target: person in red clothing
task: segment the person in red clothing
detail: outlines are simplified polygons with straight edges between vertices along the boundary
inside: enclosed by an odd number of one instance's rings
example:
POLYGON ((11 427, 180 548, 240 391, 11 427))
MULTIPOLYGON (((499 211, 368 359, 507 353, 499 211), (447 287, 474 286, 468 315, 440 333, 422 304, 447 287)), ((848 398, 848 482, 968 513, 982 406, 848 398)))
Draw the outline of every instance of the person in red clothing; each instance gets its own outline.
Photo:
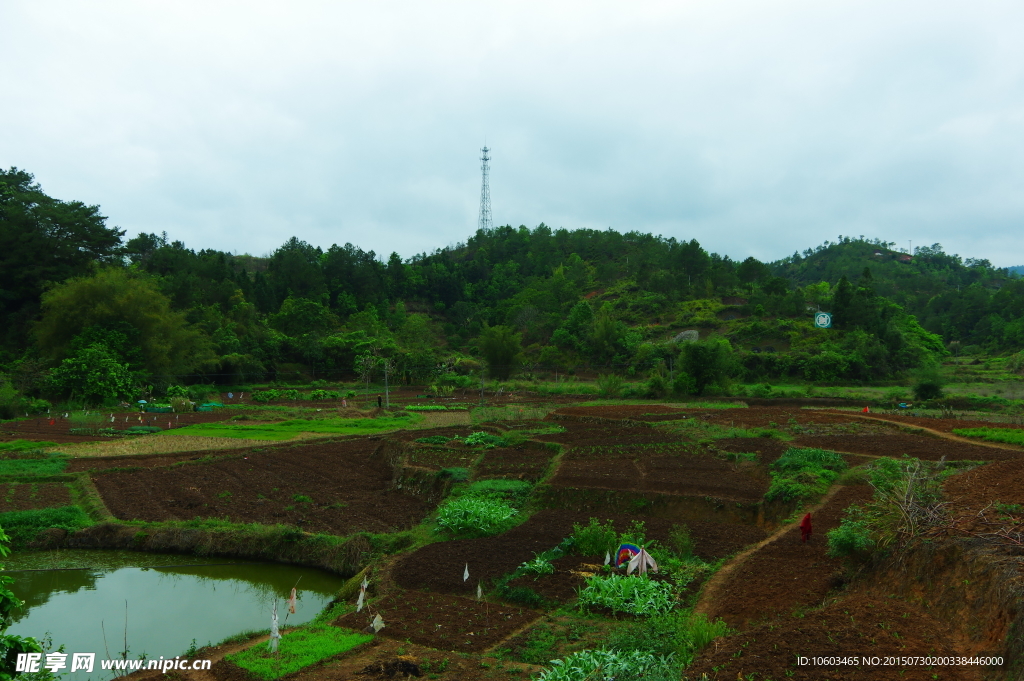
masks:
POLYGON ((811 514, 807 513, 801 521, 799 525, 802 536, 802 541, 805 542, 810 538, 812 531, 811 514))

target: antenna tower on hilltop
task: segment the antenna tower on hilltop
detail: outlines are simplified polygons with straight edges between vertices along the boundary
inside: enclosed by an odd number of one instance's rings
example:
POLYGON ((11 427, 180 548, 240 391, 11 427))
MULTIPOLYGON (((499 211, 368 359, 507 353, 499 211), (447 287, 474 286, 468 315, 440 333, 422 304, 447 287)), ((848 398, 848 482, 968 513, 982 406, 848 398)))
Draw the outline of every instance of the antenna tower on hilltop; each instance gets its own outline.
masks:
POLYGON ((481 149, 482 153, 481 159, 482 183, 478 225, 479 230, 489 231, 493 228, 491 211, 491 207, 489 185, 489 168, 488 164, 490 157, 488 153, 490 149, 486 146, 481 149))

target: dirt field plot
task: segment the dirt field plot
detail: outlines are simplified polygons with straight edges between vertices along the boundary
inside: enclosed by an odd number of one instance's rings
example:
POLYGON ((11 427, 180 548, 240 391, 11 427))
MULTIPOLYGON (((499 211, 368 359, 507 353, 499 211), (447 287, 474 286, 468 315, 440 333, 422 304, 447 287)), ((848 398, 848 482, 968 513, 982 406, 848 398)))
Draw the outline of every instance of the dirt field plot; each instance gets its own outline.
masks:
POLYGON ((449 448, 441 446, 418 445, 409 449, 407 456, 407 463, 413 466, 437 470, 453 467, 471 468, 483 452, 469 448, 449 448))
POLYGON ((972 667, 883 666, 835 667, 796 665, 796 657, 877 656, 953 656, 961 654, 948 624, 929 615, 917 607, 901 601, 851 595, 821 610, 795 616, 791 614, 741 633, 718 640, 687 670, 691 678, 701 678, 702 673, 714 681, 732 681, 739 678, 792 679, 799 681, 819 681, 823 679, 838 681, 912 680, 919 681, 946 680, 972 681, 981 677, 972 667))
POLYGON ((709 607, 709 616, 723 618, 731 627, 744 628, 755 622, 780 613, 788 613, 797 607, 819 602, 835 584, 834 579, 842 564, 840 560, 827 557, 827 531, 838 526, 848 506, 869 499, 873 489, 867 485, 855 485, 842 488, 812 517, 814 532, 810 541, 802 544, 799 528, 794 527, 771 543, 754 553, 727 575, 721 589, 709 607))
MULTIPOLYGON (((1024 509, 1024 458, 1015 460, 993 463, 954 475, 945 482, 944 488, 947 498, 951 500, 956 508, 975 512, 979 511, 996 502, 1006 505, 1017 505, 1024 509)), ((989 513, 993 515, 999 511, 993 507, 989 513)))
POLYGON ((734 464, 717 457, 706 451, 690 446, 675 445, 671 446, 623 447, 576 447, 566 453, 556 474, 551 481, 552 486, 654 492, 679 495, 706 496, 745 502, 756 502, 762 497, 769 484, 768 478, 753 467, 734 464))
POLYGON ((30 510, 67 506, 72 503, 70 492, 66 485, 62 483, 8 483, 0 487, 0 512, 30 510))
POLYGON ((967 428, 978 428, 991 427, 1024 429, 1024 426, 1015 424, 995 421, 959 419, 944 419, 924 417, 916 417, 898 414, 893 415, 885 414, 870 413, 860 415, 867 419, 876 419, 929 429, 948 433, 954 429, 967 428))
POLYGON ((371 603, 363 613, 351 613, 335 621, 335 625, 355 629, 363 629, 379 612, 386 625, 380 634, 401 641, 408 640, 414 643, 436 649, 460 652, 479 652, 485 650, 539 617, 539 613, 519 607, 494 604, 456 596, 410 591, 391 595, 371 603))
POLYGON ((875 456, 882 456, 899 458, 904 455, 925 460, 938 461, 944 456, 947 460, 967 460, 986 461, 1024 458, 1024 454, 1002 449, 926 436, 894 433, 882 436, 862 435, 834 436, 801 436, 795 439, 794 444, 805 447, 810 447, 875 456))
POLYGON ((477 464, 475 478, 480 479, 498 477, 531 481, 539 480, 547 470, 556 452, 552 449, 542 444, 528 442, 520 447, 510 448, 497 448, 485 451, 482 460, 477 464))
POLYGON ((686 415, 686 410, 660 405, 601 405, 597 406, 565 407, 559 409, 554 413, 575 416, 587 416, 614 419, 628 419, 640 421, 657 421, 679 419, 686 415))
POLYGON ((427 504, 413 497, 389 490, 392 472, 385 464, 371 457, 379 441, 361 438, 355 439, 254 451, 241 458, 229 457, 202 464, 94 474, 93 479, 107 506, 117 518, 154 521, 202 518, 227 518, 235 522, 284 523, 297 525, 308 531, 346 534, 356 531, 393 531, 406 528, 420 521, 430 509, 427 504))
MULTIPOLYGON (((576 513, 560 510, 545 510, 537 513, 523 524, 501 535, 486 538, 445 542, 428 545, 403 558, 395 566, 392 573, 398 585, 411 589, 424 589, 432 592, 471 595, 475 593, 477 583, 481 581, 486 589, 496 579, 515 570, 520 564, 553 547, 572 534, 574 524, 586 526, 592 516, 602 521, 611 520, 617 531, 625 531, 633 521, 644 521, 648 540, 667 541, 675 523, 662 518, 653 518, 610 512, 606 514, 576 513), (469 564, 470 580, 463 581, 464 568, 469 564)), ((694 553, 704 560, 712 560, 732 554, 744 546, 762 540, 766 533, 754 526, 700 522, 688 524, 695 546, 694 553)), ((603 556, 587 557, 590 562, 603 560, 603 556)))
POLYGON ((712 411, 695 411, 689 412, 703 420, 713 424, 740 428, 773 427, 785 428, 792 425, 811 426, 818 424, 831 424, 858 423, 858 417, 840 412, 778 407, 752 407, 744 409, 727 409, 712 411))
POLYGON ((637 445, 678 443, 680 438, 666 431, 651 427, 632 427, 624 425, 580 422, 571 420, 554 420, 556 424, 567 429, 562 433, 539 435, 533 439, 561 444, 566 447, 578 447, 626 444, 637 445))

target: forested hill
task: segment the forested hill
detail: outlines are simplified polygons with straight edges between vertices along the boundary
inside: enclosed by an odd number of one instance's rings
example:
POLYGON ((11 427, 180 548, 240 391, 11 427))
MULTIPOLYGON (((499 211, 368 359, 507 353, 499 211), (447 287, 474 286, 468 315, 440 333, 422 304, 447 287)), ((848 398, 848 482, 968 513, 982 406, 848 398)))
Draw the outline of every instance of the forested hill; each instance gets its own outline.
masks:
POLYGON ((738 373, 746 377, 870 380, 898 376, 945 353, 949 341, 1000 352, 1024 347, 1024 282, 982 260, 964 260, 935 246, 917 249, 912 257, 893 250, 893 244, 844 238, 770 264, 707 252, 698 242, 632 232, 501 227, 472 235, 465 243, 404 260, 395 253, 383 257, 350 244, 323 249, 292 237, 266 258, 194 249, 165 235, 143 234, 124 242, 122 231, 108 227, 98 207, 52 199, 22 170, 0 171, 0 323, 3 329, 0 368, 30 390, 83 394, 72 366, 107 365, 123 386, 142 379, 159 383, 199 381, 240 382, 271 379, 285 368, 338 379, 390 361, 407 381, 429 381, 440 375, 466 376, 483 370, 482 359, 499 379, 518 369, 531 373, 581 368, 634 375, 658 374, 677 359, 682 345, 674 340, 682 331, 731 354, 738 373), (812 312, 832 311, 835 325, 827 333, 813 327, 812 312))

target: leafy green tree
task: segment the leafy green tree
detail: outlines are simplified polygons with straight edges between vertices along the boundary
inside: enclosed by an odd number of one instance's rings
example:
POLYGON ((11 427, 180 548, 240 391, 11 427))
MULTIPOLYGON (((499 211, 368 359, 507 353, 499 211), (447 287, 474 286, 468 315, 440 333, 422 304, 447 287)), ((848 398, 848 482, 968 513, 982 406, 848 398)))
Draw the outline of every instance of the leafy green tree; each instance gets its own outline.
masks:
POLYGON ((88 206, 78 201, 62 201, 46 195, 30 173, 12 168, 6 171, 0 169, 0 328, 0 339, 5 339, 7 344, 25 344, 30 321, 38 314, 40 297, 47 283, 62 281, 70 277, 86 274, 94 263, 108 263, 116 260, 123 231, 105 226, 106 218, 100 214, 98 206, 88 206))
POLYGON ((726 339, 719 338, 683 344, 679 365, 685 377, 683 384, 689 383, 696 395, 703 395, 707 388, 713 385, 724 386, 736 370, 735 362, 730 344, 726 339))
POLYGON ((127 366, 118 362, 105 346, 96 344, 79 350, 74 356, 64 359, 52 373, 50 378, 51 386, 74 399, 82 399, 94 404, 114 399, 124 399, 130 397, 134 390, 135 380, 127 366))
POLYGON ((485 326, 477 342, 478 346, 488 365, 488 369, 491 376, 499 380, 507 380, 518 364, 522 353, 521 334, 506 326, 485 326))
POLYGON ((172 310, 169 299, 158 290, 154 281, 145 275, 138 275, 121 268, 107 268, 87 277, 75 278, 54 287, 45 293, 42 300, 42 317, 34 329, 37 343, 41 351, 53 361, 58 361, 71 355, 75 347, 75 339, 93 327, 115 330, 129 328, 135 331, 141 358, 142 370, 156 376, 186 375, 211 363, 215 360, 208 337, 187 323, 184 314, 172 310))
POLYGON ((302 298, 297 298, 289 296, 282 304, 279 312, 271 317, 271 326, 292 337, 308 334, 321 335, 336 328, 339 323, 337 317, 325 306, 315 301, 302 298))

